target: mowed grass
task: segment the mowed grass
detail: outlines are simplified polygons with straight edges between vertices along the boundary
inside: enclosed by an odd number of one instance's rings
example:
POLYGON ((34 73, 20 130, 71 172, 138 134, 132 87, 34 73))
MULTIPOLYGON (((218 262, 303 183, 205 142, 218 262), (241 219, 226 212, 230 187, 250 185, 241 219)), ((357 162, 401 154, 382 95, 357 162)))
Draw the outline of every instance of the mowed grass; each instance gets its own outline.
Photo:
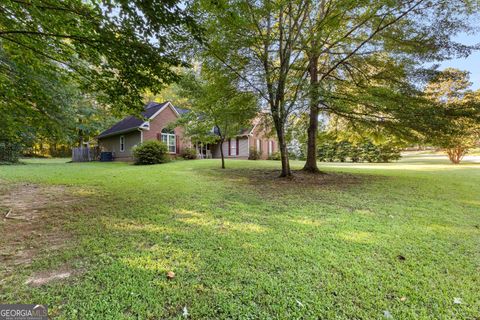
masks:
MULTIPOLYGON (((280 163, 271 161, 227 161, 227 170, 220 170, 218 160, 181 161, 152 166, 136 166, 123 163, 64 163, 58 160, 38 160, 24 165, 0 167, 1 192, 6 192, 16 184, 26 182, 42 185, 66 185, 72 194, 81 199, 64 208, 54 221, 70 234, 67 246, 59 250, 40 249, 32 264, 20 264, 0 282, 0 303, 42 303, 48 305, 51 316, 63 319, 270 319, 480 319, 480 164, 451 165, 445 160, 419 156, 391 164, 321 164, 327 175, 311 178, 301 174, 291 181, 275 178, 280 163), (26 286, 25 281, 32 273, 59 268, 66 265, 75 270, 74 276, 38 287, 26 286), (165 276, 169 270, 175 272, 175 278, 170 280, 165 276)), ((294 168, 301 169, 302 162, 291 162, 294 168)))

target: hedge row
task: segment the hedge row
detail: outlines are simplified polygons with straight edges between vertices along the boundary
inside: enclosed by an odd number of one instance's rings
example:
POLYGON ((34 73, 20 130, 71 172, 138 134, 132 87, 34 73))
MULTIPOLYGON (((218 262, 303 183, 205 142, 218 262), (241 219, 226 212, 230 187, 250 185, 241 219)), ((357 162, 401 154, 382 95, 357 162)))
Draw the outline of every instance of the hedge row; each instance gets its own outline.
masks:
POLYGON ((384 163, 400 159, 400 149, 389 144, 383 144, 377 145, 369 141, 367 142, 357 144, 353 144, 347 141, 341 141, 339 142, 327 142, 319 146, 318 155, 319 161, 336 162, 344 162, 348 161, 355 162, 369 162, 384 163))

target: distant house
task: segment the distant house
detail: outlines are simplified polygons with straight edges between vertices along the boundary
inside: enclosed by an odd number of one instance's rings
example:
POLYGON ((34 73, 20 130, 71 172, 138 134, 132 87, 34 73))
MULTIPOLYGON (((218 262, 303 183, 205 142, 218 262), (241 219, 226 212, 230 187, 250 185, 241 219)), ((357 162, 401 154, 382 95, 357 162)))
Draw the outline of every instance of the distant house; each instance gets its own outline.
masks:
MULTIPOLYGON (((184 136, 184 131, 182 127, 170 128, 171 124, 188 111, 174 106, 169 102, 162 103, 150 103, 145 106, 145 110, 142 114, 143 119, 133 116, 127 117, 117 123, 110 128, 104 131, 97 137, 99 146, 102 151, 112 152, 115 160, 132 161, 133 157, 132 151, 134 147, 148 140, 159 140, 164 142, 168 146, 170 154, 174 157, 181 154, 183 149, 187 147, 195 147, 198 153, 200 158, 220 158, 220 143, 209 144, 204 145, 192 143, 189 139, 184 136)), ((248 159, 250 154, 251 149, 259 151, 261 159, 267 159, 269 155, 277 151, 277 143, 273 138, 269 138, 257 118, 251 128, 243 130, 239 135, 223 143, 224 154, 226 158, 235 158, 248 159)))

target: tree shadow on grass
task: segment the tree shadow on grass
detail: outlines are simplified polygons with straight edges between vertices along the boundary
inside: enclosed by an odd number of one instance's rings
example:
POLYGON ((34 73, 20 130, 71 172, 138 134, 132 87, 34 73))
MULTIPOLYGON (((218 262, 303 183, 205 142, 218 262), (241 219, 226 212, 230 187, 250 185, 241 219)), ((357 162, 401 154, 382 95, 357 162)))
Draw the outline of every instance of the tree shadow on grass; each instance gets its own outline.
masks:
POLYGON ((299 170, 293 170, 291 178, 279 178, 281 170, 269 169, 256 169, 244 168, 236 169, 218 170, 213 169, 200 171, 197 173, 213 179, 221 179, 226 182, 239 187, 249 187, 260 190, 264 193, 292 192, 304 189, 310 190, 325 189, 331 189, 344 190, 380 179, 386 179, 386 177, 381 177, 372 175, 331 172, 333 173, 312 174, 299 170))

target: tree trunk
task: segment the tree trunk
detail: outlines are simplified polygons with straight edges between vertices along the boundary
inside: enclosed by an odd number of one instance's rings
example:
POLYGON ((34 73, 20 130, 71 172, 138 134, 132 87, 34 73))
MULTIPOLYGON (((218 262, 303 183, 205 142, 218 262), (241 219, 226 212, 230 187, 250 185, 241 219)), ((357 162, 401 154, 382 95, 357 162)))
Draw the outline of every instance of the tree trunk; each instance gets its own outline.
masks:
POLYGON ((283 128, 283 126, 277 126, 276 124, 277 135, 279 142, 279 147, 281 156, 281 160, 282 170, 280 177, 291 177, 291 172, 289 164, 288 152, 287 147, 285 135, 283 128))
POLYGON ((308 172, 315 173, 319 173, 320 171, 317 165, 317 139, 318 129, 319 105, 318 86, 319 82, 318 75, 318 56, 314 55, 310 57, 309 65, 310 83, 309 104, 310 102, 309 126, 307 132, 308 133, 307 150, 307 158, 303 170, 308 172))
POLYGON ((309 122, 309 126, 307 131, 308 135, 307 148, 307 157, 306 162, 302 170, 309 172, 314 173, 319 173, 320 171, 317 165, 317 144, 318 124, 319 108, 316 106, 311 106, 310 109, 309 122))
POLYGON ((451 148, 446 150, 450 161, 454 164, 459 164, 463 158, 467 151, 467 150, 461 147, 457 147, 455 148, 451 148))
MULTIPOLYGON (((80 127, 78 130, 78 147, 83 147, 84 138, 84 134, 82 129, 80 127)), ((83 119, 80 119, 78 120, 80 125, 81 125, 83 121, 81 120, 83 119)))
POLYGON ((225 162, 224 158, 223 145, 225 139, 223 138, 221 138, 220 148, 221 158, 222 165, 222 169, 225 169, 225 162))

